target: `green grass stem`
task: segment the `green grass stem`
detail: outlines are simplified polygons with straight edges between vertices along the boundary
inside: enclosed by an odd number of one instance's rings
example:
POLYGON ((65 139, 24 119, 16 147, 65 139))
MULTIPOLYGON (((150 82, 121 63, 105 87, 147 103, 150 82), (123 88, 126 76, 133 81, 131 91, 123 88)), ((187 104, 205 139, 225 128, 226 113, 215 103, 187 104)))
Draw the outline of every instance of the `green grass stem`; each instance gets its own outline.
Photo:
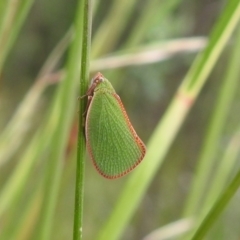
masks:
POLYGON ((72 32, 73 31, 69 30, 56 46, 50 54, 42 68, 40 70, 38 76, 35 81, 33 85, 19 105, 17 109, 11 119, 6 126, 0 136, 0 166, 10 160, 12 155, 14 154, 23 141, 28 131, 28 128, 22 126, 31 125, 32 118, 35 113, 36 107, 39 102, 46 87, 50 85, 52 81, 54 82, 60 81, 62 78, 61 73, 53 73, 60 60, 64 53, 72 38, 72 32))
POLYGON ((203 239, 203 238, 209 229, 216 220, 221 213, 232 198, 238 189, 240 185, 240 171, 238 171, 238 172, 228 186, 226 187, 224 191, 218 199, 207 215, 202 221, 194 234, 190 239, 193 240, 199 240, 203 239))
POLYGON ((23 23, 26 18, 31 6, 32 6, 33 2, 33 0, 9 0, 7 4, 8 5, 3 6, 5 7, 5 13, 3 17, 2 18, 2 23, 0 29, 0 53, 1 51, 0 58, 0 74, 1 74, 3 66, 8 55, 18 35, 23 23))
MULTIPOLYGON (((222 132, 223 127, 228 115, 229 107, 233 99, 234 93, 236 89, 239 80, 231 75, 235 74, 236 64, 235 62, 234 65, 229 67, 229 72, 227 72, 227 76, 225 77, 225 81, 219 94, 218 100, 210 122, 204 143, 198 163, 196 174, 191 189, 190 194, 187 201, 184 216, 188 216, 195 213, 198 205, 201 200, 201 196, 204 192, 205 188, 208 184, 209 177, 213 166, 219 139, 222 132)), ((220 25, 225 26, 229 25, 229 27, 225 28, 225 32, 219 25, 213 33, 213 37, 214 41, 209 45, 213 50, 213 55, 211 58, 209 54, 209 49, 210 48, 206 49, 206 53, 209 57, 209 63, 206 67, 206 72, 208 72, 209 65, 213 65, 213 58, 216 60, 218 57, 220 52, 219 51, 220 44, 226 43, 227 39, 229 38, 225 35, 232 31, 239 19, 240 15, 240 5, 239 1, 230 1, 225 13, 220 20, 220 25), (232 13, 231 21, 227 21, 226 18, 232 13), (221 36, 219 34, 222 32, 221 36)), ((200 79, 205 73, 199 72, 200 79)), ((199 82, 202 82, 201 78, 199 82)), ((192 85, 192 89, 194 88, 192 85)))
POLYGON ((58 106, 59 111, 57 128, 54 133, 51 151, 49 156, 49 160, 46 175, 45 187, 43 203, 43 207, 41 214, 40 222, 37 235, 39 240, 45 240, 52 239, 51 235, 51 231, 53 224, 54 216, 61 179, 63 168, 63 162, 65 155, 66 145, 68 140, 68 136, 76 109, 75 107, 77 102, 76 91, 78 81, 80 74, 80 68, 82 45, 82 9, 81 2, 80 0, 76 12, 76 16, 74 28, 75 32, 75 37, 71 47, 67 64, 65 78, 59 86, 53 107, 58 106))
MULTIPOLYGON (((81 99, 79 106, 79 113, 78 136, 77 156, 76 173, 75 196, 74 224, 73 229, 73 240, 82 240, 83 210, 84 186, 84 177, 85 155, 85 151, 86 147, 85 147, 84 122, 84 118, 83 114, 85 110, 86 106, 86 99, 81 99)), ((81 65, 80 88, 80 96, 82 96, 86 93, 88 85, 89 77, 90 50, 91 44, 91 0, 82 0, 83 10, 83 20, 82 43, 82 56, 81 65)))
MULTIPOLYGON (((230 177, 230 175, 233 171, 236 164, 237 157, 239 152, 239 131, 234 135, 228 145, 220 161, 215 159, 217 151, 219 144, 220 135, 223 131, 224 124, 226 123, 234 98, 238 92, 239 78, 239 58, 238 53, 240 50, 240 29, 238 29, 238 35, 235 39, 236 44, 233 46, 232 53, 226 74, 224 77, 224 81, 220 92, 218 100, 216 103, 215 110, 213 113, 212 121, 209 127, 213 132, 209 131, 209 135, 212 142, 206 141, 206 144, 210 144, 214 149, 215 147, 215 152, 211 154, 212 158, 208 158, 211 164, 216 166, 215 173, 211 182, 210 187, 208 190, 209 193, 204 195, 208 196, 203 200, 205 201, 204 206, 206 207, 201 207, 201 212, 204 213, 204 209, 208 207, 213 202, 223 189, 230 177)), ((198 177, 202 176, 201 182, 211 177, 207 176, 202 173, 197 174, 198 177)), ((206 186, 210 184, 205 181, 206 186)), ((211 166, 207 166, 211 169, 214 168, 211 166)))
POLYGON ((102 55, 103 54, 105 54, 113 49, 121 35, 124 29, 126 24, 130 17, 132 12, 133 12, 136 0, 120 0, 122 1, 115 0, 112 4, 111 8, 102 23, 95 35, 92 44, 92 52, 91 54, 92 58, 95 58, 102 55))

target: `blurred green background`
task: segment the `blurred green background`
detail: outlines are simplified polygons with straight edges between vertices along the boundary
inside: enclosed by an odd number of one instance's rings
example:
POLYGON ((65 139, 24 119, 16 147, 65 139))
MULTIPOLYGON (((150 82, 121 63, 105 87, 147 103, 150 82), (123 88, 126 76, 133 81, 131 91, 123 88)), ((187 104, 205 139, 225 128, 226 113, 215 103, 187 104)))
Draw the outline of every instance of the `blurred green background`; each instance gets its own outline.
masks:
MULTIPOLYGON (((110 80, 121 99, 138 134, 146 144, 162 116, 166 111, 178 88, 197 55, 203 48, 215 24, 223 12, 226 1, 214 0, 148 0, 128 1, 110 0, 100 1, 94 0, 93 4, 92 51, 91 76, 100 71, 110 80), (123 66, 109 67, 107 63, 103 69, 93 62, 113 56, 118 58, 148 51, 163 51, 163 58, 154 60, 154 56, 143 57, 141 65, 136 62, 141 58, 131 59, 123 66), (193 42, 196 47, 191 51, 193 42), (174 46, 170 45, 179 40, 174 46)), ((231 58, 231 52, 235 42, 233 37, 228 43, 180 130, 144 197, 136 208, 136 212, 124 232, 120 239, 129 240, 142 239, 154 230, 182 218, 186 202, 196 170, 197 162, 202 150, 207 133, 211 127, 210 120, 214 111, 228 63, 231 58)), ((4 130, 15 114, 24 98, 37 81, 41 69, 50 54, 72 25, 76 17, 77 1, 73 0, 35 0, 30 3, 22 25, 19 29, 1 68, 0 89, 0 134, 4 130)), ((0 215, 0 239, 35 239, 38 225, 42 194, 40 186, 50 158, 48 153, 52 143, 50 138, 45 151, 36 161, 21 192, 0 215), (30 208, 29 213, 24 212, 27 204, 30 208)), ((101 178, 87 157, 85 177, 84 221, 83 232, 84 239, 95 239, 112 211, 124 185, 130 176, 111 181, 101 178)), ((63 171, 53 225, 54 234, 51 239, 71 239, 72 233, 74 202, 77 120, 78 88, 76 89, 74 98, 76 107, 71 129, 64 151, 65 155, 63 171)), ((29 120, 17 127, 24 132, 15 143, 14 139, 14 131, 11 143, 12 151, 0 166, 0 191, 4 188, 31 142, 35 133, 47 120, 61 77, 51 77, 40 96, 29 120)), ((239 226, 240 216, 239 203, 240 197, 238 192, 210 232, 207 239, 239 239, 240 231, 239 226)), ((215 162, 210 172, 214 171, 227 146, 239 129, 239 114, 240 94, 235 94, 228 108, 229 112, 216 149, 215 162)), ((49 73, 57 73, 64 68, 69 55, 69 47, 67 47, 49 73)), ((8 3, 0 3, 2 17, 7 11, 8 3)), ((236 159, 230 177, 240 167, 236 159)), ((239 138, 236 139, 235 147, 239 148, 239 138)), ((178 235, 174 238, 158 238, 161 239, 181 239, 178 235)), ((27 1, 19 1, 15 2, 19 4, 27 1)), ((237 83, 235 89, 240 89, 237 83)), ((238 152, 235 158, 239 160, 238 152)), ((162 144, 159 140, 159 149, 162 144)), ((209 182, 213 181, 209 176, 209 182)))

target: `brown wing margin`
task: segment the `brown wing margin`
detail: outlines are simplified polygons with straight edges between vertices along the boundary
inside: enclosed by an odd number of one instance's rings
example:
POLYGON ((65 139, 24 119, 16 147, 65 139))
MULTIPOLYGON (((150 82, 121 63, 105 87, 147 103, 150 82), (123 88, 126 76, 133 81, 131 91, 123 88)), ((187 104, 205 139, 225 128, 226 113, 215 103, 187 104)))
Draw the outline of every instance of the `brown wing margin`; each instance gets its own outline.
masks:
MULTIPOLYGON (((108 179, 114 179, 119 178, 127 174, 133 170, 136 166, 140 164, 140 163, 143 159, 146 153, 146 149, 145 145, 139 137, 133 127, 129 119, 125 109, 123 105, 119 96, 115 93, 112 94, 119 104, 124 115, 124 117, 128 126, 130 131, 135 139, 138 145, 142 151, 141 150, 142 153, 140 157, 133 166, 120 174, 116 175, 110 176, 106 174, 97 166, 96 161, 95 161, 93 156, 91 147, 88 142, 89 142, 87 138, 87 124, 85 125, 86 129, 85 130, 86 140, 87 149, 94 166, 99 173, 100 174, 104 177, 108 179)), ((92 101, 91 100, 89 108, 91 108, 92 101)), ((88 114, 87 113, 86 120, 86 124, 88 121, 87 122, 88 115, 88 114)))
POLYGON ((118 178, 123 176, 130 172, 131 171, 138 165, 140 164, 144 157, 146 153, 146 149, 145 145, 137 134, 132 125, 127 114, 125 109, 119 96, 115 93, 113 93, 114 98, 118 101, 119 105, 121 108, 128 126, 130 130, 138 145, 142 151, 142 155, 140 157, 132 167, 128 169, 124 172, 118 175, 112 176, 104 176, 110 179, 118 178))

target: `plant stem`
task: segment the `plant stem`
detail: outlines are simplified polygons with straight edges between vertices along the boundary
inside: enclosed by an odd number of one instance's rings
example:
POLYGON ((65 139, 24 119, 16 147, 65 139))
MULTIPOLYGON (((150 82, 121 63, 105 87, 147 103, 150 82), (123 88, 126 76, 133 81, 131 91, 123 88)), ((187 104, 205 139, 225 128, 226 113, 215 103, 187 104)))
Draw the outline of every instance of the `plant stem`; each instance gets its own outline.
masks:
MULTIPOLYGON (((84 181, 84 169, 85 161, 84 163, 85 149, 85 143, 84 130, 83 125, 84 127, 84 122, 83 113, 86 106, 86 100, 81 100, 79 106, 79 123, 78 138, 77 161, 76 174, 75 197, 75 206, 74 219, 73 236, 73 240, 82 240, 82 231, 83 213, 84 181)), ((82 55, 81 66, 80 89, 80 96, 84 95, 86 91, 88 83, 89 75, 89 60, 91 41, 91 7, 90 0, 84 0, 82 4, 83 4, 83 24, 82 47, 82 55)))
POLYGON ((191 240, 198 240, 203 239, 203 238, 207 231, 212 225, 216 220, 217 218, 222 212, 226 206, 238 189, 240 184, 240 171, 238 171, 238 172, 234 177, 230 184, 227 186, 222 194, 218 199, 214 205, 208 213, 206 217, 204 218, 199 227, 192 237, 191 240))

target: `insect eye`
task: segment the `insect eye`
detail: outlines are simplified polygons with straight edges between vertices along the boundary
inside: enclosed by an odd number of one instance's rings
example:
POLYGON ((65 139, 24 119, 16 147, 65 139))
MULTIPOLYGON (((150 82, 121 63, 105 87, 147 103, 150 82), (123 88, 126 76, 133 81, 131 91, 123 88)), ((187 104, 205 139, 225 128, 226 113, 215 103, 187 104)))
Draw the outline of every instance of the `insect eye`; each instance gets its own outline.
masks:
POLYGON ((92 79, 92 83, 98 84, 104 81, 104 77, 103 77, 99 74, 97 75, 92 79))

